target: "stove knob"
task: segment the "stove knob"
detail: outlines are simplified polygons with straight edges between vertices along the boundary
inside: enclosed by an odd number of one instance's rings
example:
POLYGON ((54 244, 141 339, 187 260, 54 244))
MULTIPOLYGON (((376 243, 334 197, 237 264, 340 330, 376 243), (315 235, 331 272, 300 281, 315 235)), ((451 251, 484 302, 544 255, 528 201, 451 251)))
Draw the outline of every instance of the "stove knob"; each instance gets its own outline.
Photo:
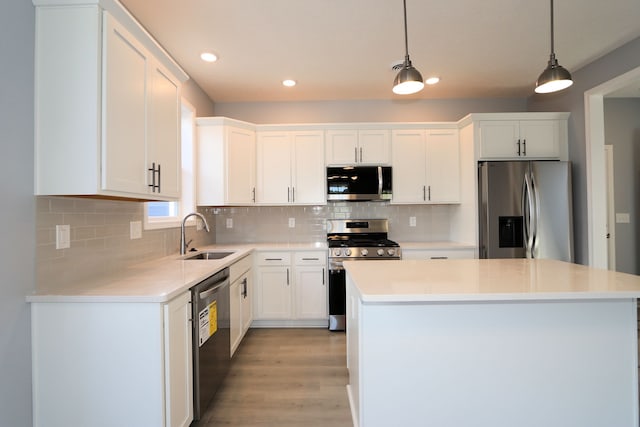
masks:
POLYGON ((345 255, 347 256, 351 256, 352 252, 350 248, 349 250, 348 247, 345 251, 345 255))
POLYGON ((394 256, 395 254, 395 249, 389 249, 388 248, 387 253, 389 256, 394 256))
POLYGON ((383 256, 384 254, 384 250, 382 249, 378 249, 377 251, 377 255, 379 256, 383 256))
POLYGON ((340 256, 341 252, 341 250, 339 249, 334 249, 333 251, 333 255, 337 257, 340 256))
POLYGON ((360 253, 361 253, 362 256, 367 256, 368 254, 368 250, 366 249, 362 249, 360 253))

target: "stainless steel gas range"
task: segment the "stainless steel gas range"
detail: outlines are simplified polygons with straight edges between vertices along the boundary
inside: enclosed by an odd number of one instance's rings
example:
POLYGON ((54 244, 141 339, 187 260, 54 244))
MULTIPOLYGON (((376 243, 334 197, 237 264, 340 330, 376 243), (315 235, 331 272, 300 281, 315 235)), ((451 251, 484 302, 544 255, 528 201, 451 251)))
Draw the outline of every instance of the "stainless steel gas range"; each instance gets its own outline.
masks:
POLYGON ((332 219, 327 221, 327 239, 329 251, 328 255, 329 273, 329 329, 336 331, 345 330, 346 322, 346 307, 345 274, 343 266, 344 260, 401 260, 401 249, 398 243, 388 239, 388 219, 352 219, 342 220, 332 219))

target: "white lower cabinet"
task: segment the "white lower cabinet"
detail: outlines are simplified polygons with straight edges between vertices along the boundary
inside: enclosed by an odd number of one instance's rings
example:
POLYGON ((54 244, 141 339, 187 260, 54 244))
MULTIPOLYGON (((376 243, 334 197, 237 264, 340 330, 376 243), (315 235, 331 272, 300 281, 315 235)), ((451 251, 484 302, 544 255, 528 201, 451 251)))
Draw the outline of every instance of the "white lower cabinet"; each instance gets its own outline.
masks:
POLYGON ((234 263, 230 268, 230 335, 231 357, 235 353, 240 343, 250 326, 253 318, 252 307, 253 294, 251 269, 252 261, 250 255, 234 263))
POLYGON ((254 326, 327 326, 328 317, 327 310, 327 304, 326 251, 271 251, 269 252, 257 252, 255 263, 256 276, 254 310, 254 326))
POLYGON ((88 425, 99 427, 134 425, 145 425, 178 427, 189 426, 193 418, 192 349, 190 292, 186 292, 166 303, 108 302, 88 302, 32 303, 33 395, 34 427, 88 425))

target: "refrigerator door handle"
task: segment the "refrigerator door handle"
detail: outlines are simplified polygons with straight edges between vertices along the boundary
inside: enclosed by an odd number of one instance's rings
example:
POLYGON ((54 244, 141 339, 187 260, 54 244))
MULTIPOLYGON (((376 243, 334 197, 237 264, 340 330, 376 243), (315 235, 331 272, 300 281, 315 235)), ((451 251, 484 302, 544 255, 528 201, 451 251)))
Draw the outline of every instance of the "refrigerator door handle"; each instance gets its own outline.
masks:
POLYGON ((532 217, 534 210, 534 203, 529 173, 526 173, 523 180, 522 203, 522 211, 524 219, 523 223, 525 244, 525 258, 532 258, 533 241, 534 233, 532 221, 532 217))
POLYGON ((535 175, 531 172, 531 186, 533 190, 533 225, 532 229, 533 235, 531 251, 532 258, 538 258, 538 238, 539 240, 538 232, 539 228, 540 208, 540 199, 537 185, 535 179, 535 175))

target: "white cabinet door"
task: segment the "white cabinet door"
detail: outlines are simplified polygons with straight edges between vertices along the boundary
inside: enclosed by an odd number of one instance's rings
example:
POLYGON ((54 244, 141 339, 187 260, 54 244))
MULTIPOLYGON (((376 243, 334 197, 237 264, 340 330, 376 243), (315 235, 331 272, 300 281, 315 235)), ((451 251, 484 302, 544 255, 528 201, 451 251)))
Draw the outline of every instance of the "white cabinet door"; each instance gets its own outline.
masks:
POLYGON ((242 338, 242 293, 241 295, 242 287, 239 279, 230 284, 230 345, 231 352, 230 357, 234 354, 242 338))
POLYGON ((255 131, 232 124, 227 124, 227 120, 216 118, 196 118, 198 139, 197 176, 197 205, 252 205, 255 201, 255 161, 256 157, 255 138, 255 131))
POLYGON ((390 163, 390 130, 358 130, 359 154, 359 162, 363 164, 371 164, 378 165, 390 163))
POLYGON ((226 166, 222 172, 227 178, 222 180, 225 184, 224 192, 225 194, 225 204, 250 204, 255 202, 255 163, 256 159, 255 138, 255 132, 245 129, 228 126, 224 130, 224 155, 226 166))
POLYGON ((255 319, 291 319, 291 269, 287 266, 260 266, 257 272, 258 286, 255 295, 257 300, 255 306, 256 308, 255 319))
POLYGON ((327 318, 327 301, 326 270, 324 266, 295 266, 295 290, 296 294, 295 313, 295 318, 300 319, 320 319, 327 318))
POLYGON ((456 203, 460 201, 460 160, 458 131, 454 129, 443 129, 441 130, 427 130, 426 135, 426 175, 427 193, 426 198, 429 203, 456 203))
POLYGON ((480 148, 480 159, 513 159, 517 160, 540 159, 560 159, 561 131, 561 125, 559 120, 490 120, 479 122, 480 148))
POLYGON ((358 130, 329 130, 326 134, 327 138, 326 145, 326 165, 348 165, 358 163, 358 130))
POLYGON ((323 131, 290 131, 274 132, 259 132, 257 143, 257 202, 263 204, 321 204, 326 201, 325 190, 324 141, 323 131))
POLYGON ((256 202, 261 203, 288 204, 292 202, 291 168, 292 156, 290 137, 289 132, 259 132, 257 139, 257 189, 256 202))
MULTIPOLYGON (((147 168, 153 168, 154 164, 158 171, 155 177, 157 188, 150 191, 164 197, 179 198, 181 191, 181 153, 180 118, 181 114, 180 103, 180 87, 177 81, 157 61, 152 61, 150 65, 148 107, 147 168)), ((146 184, 154 184, 152 176, 152 182, 146 184)))
POLYGON ((346 130, 331 130, 327 131, 326 152, 327 154, 326 165, 332 165, 372 164, 377 165, 390 164, 390 134, 389 130, 356 130, 348 129, 346 130))
POLYGON ((519 121, 497 121, 482 121, 479 125, 481 144, 481 158, 518 158, 519 121))
POLYGON ((426 203, 426 155, 425 134, 424 130, 394 130, 392 135, 393 159, 393 203, 426 203))
MULTIPOLYGON (((104 17, 105 32, 104 36, 103 91, 102 106, 103 116, 102 139, 102 189, 137 194, 147 193, 146 143, 147 87, 147 70, 149 59, 143 46, 123 27, 117 23, 113 17, 105 12, 104 17)), ((91 162, 91 158, 83 161, 91 162)))
POLYGON ((458 203, 460 198, 460 175, 458 130, 454 129, 431 129, 427 130, 413 129, 394 130, 392 135, 393 145, 393 203, 458 203))
POLYGON ((188 427, 193 419, 193 403, 192 338, 190 292, 186 292, 164 305, 164 337, 165 369, 166 422, 168 426, 188 427))
POLYGON ((324 136, 322 131, 311 131, 307 132, 295 132, 291 134, 292 150, 292 190, 291 199, 294 204, 322 204, 326 203, 326 179, 325 181, 326 171, 324 157, 325 152, 324 145, 324 136))
POLYGON ((241 298, 242 326, 242 335, 244 335, 251 325, 253 318, 253 284, 251 272, 247 272, 242 276, 240 284, 241 298))
POLYGON ((530 121, 520 121, 520 137, 522 146, 523 155, 529 158, 560 158, 560 122, 556 120, 532 120, 530 121))

